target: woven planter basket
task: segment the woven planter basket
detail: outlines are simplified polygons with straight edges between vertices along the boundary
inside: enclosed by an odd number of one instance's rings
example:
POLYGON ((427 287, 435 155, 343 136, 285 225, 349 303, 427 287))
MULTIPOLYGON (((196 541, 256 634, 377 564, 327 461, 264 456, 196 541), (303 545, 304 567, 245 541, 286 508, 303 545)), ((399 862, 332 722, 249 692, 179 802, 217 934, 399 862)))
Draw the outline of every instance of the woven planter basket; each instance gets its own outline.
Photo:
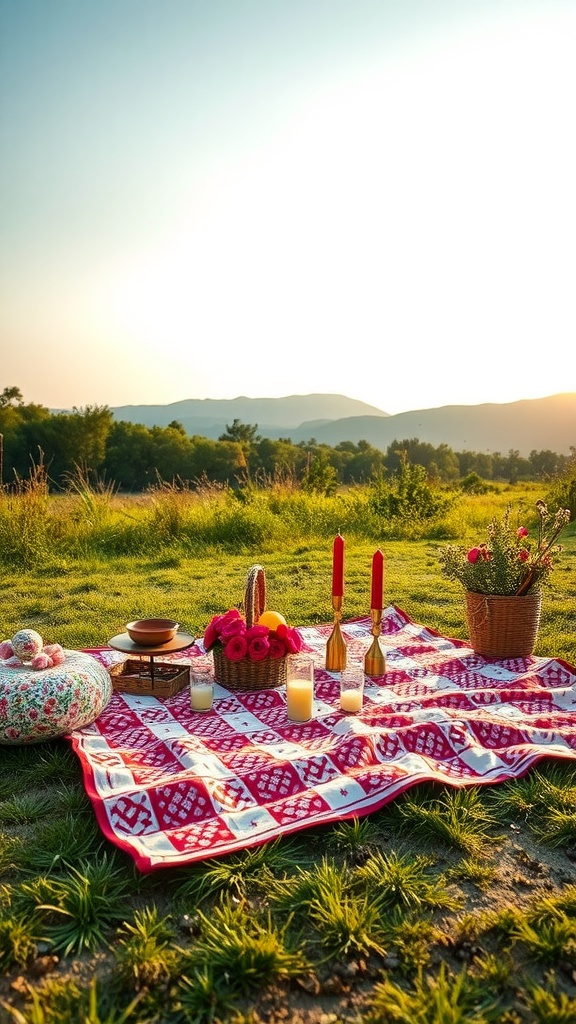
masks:
MULTIPOLYGON (((255 691, 278 687, 286 683, 287 669, 287 657, 275 658, 266 658, 259 661, 253 661, 248 658, 233 661, 225 657, 222 646, 218 644, 213 648, 214 666, 214 674, 216 681, 230 690, 241 691, 255 691)), ((264 569, 259 565, 253 565, 248 574, 244 598, 244 612, 247 628, 251 627, 266 609, 266 583, 264 569)))
POLYGON ((501 659, 530 656, 533 651, 540 623, 542 591, 536 590, 521 596, 487 595, 466 591, 465 596, 466 613, 471 645, 475 652, 487 658, 501 659))

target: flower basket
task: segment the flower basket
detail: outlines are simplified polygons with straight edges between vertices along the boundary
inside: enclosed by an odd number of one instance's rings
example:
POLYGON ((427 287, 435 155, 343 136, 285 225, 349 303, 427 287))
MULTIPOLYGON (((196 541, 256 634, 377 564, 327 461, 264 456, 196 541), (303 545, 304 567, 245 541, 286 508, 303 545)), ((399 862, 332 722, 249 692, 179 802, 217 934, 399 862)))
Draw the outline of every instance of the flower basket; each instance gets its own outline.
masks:
POLYGON ((539 627, 542 601, 542 592, 538 589, 521 596, 515 595, 496 595, 482 594, 470 591, 465 591, 465 607, 471 645, 476 653, 488 658, 500 659, 526 657, 532 655, 539 627))
MULTIPOLYGON (((245 657, 235 661, 225 656, 223 646, 218 643, 213 647, 214 667, 214 676, 217 682, 234 691, 256 691, 278 687, 286 683, 287 669, 287 655, 280 657, 266 657, 259 661, 245 657)), ((266 583, 264 569, 259 565, 255 565, 249 570, 244 597, 244 612, 247 628, 251 628, 266 609, 266 583)))

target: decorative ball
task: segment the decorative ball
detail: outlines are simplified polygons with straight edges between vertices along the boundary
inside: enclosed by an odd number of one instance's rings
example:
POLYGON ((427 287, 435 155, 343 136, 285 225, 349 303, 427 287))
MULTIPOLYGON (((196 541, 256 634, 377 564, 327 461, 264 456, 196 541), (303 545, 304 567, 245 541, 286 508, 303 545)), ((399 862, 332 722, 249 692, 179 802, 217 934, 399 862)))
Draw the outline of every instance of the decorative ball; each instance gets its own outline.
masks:
POLYGON ((30 662, 42 650, 43 644, 42 637, 35 631, 31 629, 22 629, 13 636, 11 641, 14 654, 23 662, 30 662))

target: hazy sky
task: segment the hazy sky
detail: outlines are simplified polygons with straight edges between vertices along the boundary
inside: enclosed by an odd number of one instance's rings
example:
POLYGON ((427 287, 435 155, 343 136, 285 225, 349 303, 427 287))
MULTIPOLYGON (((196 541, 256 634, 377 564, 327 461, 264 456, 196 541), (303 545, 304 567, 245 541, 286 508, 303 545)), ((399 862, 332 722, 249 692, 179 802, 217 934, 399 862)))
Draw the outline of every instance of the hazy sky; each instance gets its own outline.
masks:
POLYGON ((168 403, 188 398, 274 397, 317 392, 346 394, 391 413, 444 405, 511 401, 576 390, 576 132, 576 3, 572 0, 0 0, 0 388, 18 385, 26 401, 56 407, 168 403))

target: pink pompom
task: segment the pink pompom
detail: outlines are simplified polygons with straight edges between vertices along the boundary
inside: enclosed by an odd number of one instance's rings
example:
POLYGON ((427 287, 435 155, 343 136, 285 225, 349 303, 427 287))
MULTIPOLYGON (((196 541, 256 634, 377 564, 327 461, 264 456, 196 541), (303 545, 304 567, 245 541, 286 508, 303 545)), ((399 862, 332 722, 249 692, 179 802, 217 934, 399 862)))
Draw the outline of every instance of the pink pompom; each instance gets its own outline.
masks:
POLYGON ((59 665, 63 664, 66 658, 65 652, 60 644, 54 643, 56 644, 49 644, 44 646, 43 651, 46 654, 52 659, 53 665, 59 665))
POLYGON ((42 670, 53 666, 54 663, 52 659, 49 655, 42 651, 34 656, 31 662, 32 669, 37 670, 42 670))
POLYGON ((9 640, 5 640, 0 643, 0 660, 5 660, 12 657, 14 653, 11 641, 9 640))

